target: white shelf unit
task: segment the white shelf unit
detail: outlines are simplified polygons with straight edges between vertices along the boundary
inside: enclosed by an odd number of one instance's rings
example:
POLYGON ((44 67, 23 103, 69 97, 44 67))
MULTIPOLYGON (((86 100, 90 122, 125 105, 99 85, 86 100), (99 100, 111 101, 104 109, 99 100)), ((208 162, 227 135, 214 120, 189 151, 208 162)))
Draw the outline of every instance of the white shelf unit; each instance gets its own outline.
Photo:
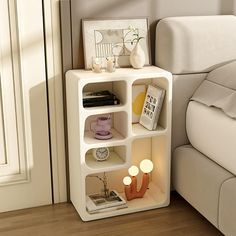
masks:
MULTIPOLYGON (((113 73, 104 72, 99 74, 83 70, 71 70, 66 73, 67 103, 68 136, 69 152, 70 192, 71 201, 83 220, 87 221, 152 209, 163 207, 169 205, 170 186, 170 153, 171 131, 172 89, 172 74, 155 66, 149 66, 141 69, 123 68, 118 69, 113 73), (146 158, 151 159, 155 165, 151 175, 149 187, 143 198, 127 201, 128 208, 91 214, 86 209, 86 194, 99 193, 103 185, 95 178, 90 178, 91 175, 101 175, 106 172, 108 179, 108 183, 110 190, 115 190, 125 198, 122 180, 124 176, 128 175, 128 168, 132 165, 139 165, 140 161, 146 158), (132 86, 135 84, 154 84, 166 90, 166 93, 157 129, 153 131, 148 130, 138 123, 132 125, 132 86), (82 102, 82 91, 97 91, 106 89, 114 93, 121 101, 120 105, 84 108, 82 102), (93 138, 93 133, 89 130, 90 124, 97 116, 107 114, 112 114, 113 126, 112 130, 113 138, 106 140, 98 140, 93 138), (108 160, 101 162, 97 162, 92 156, 92 148, 109 147, 110 153, 108 160)), ((141 172, 138 176, 139 185, 141 181, 141 172)))

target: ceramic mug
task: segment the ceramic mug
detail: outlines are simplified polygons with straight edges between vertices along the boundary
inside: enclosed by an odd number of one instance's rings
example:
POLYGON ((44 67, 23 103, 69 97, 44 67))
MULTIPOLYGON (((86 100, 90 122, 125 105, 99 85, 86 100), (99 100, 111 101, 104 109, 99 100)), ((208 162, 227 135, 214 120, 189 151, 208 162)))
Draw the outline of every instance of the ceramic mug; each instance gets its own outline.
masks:
POLYGON ((90 129, 94 132, 94 136, 96 139, 100 139, 104 140, 112 138, 111 127, 111 117, 109 116, 101 116, 97 118, 96 121, 91 122, 90 125, 90 129))

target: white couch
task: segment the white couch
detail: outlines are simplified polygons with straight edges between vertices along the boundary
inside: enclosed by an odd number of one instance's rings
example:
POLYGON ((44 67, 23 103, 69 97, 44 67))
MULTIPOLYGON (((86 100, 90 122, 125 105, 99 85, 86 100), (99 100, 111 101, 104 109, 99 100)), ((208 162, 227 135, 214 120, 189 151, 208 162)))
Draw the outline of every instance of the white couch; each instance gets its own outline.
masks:
MULTIPOLYGON (((236 16, 201 16, 197 17, 172 17, 163 19, 158 23, 156 31, 156 65, 165 69, 173 73, 173 95, 172 140, 172 180, 174 188, 194 207, 225 235, 236 236, 236 119, 225 112, 216 105, 209 104, 196 97, 203 83, 212 83, 211 79, 217 77, 213 82, 217 84, 219 79, 225 82, 228 76, 233 76, 236 69, 233 64, 231 73, 224 65, 236 59, 236 16)), ((236 90, 236 75, 231 83, 223 85, 228 89, 236 90)), ((209 89, 209 95, 213 94, 214 89, 209 89)), ((207 95, 207 89, 203 88, 204 91, 207 95)))

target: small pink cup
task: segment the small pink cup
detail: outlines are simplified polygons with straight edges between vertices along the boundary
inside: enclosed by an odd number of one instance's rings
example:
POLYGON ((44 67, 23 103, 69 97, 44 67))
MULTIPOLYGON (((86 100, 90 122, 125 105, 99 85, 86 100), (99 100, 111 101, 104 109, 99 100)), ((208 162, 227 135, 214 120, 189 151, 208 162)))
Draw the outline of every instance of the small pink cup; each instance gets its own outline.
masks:
POLYGON ((111 127, 111 120, 110 116, 106 117, 107 116, 100 116, 102 117, 98 117, 97 120, 90 123, 90 129, 94 132, 94 136, 96 139, 100 139, 104 140, 112 138, 111 127))

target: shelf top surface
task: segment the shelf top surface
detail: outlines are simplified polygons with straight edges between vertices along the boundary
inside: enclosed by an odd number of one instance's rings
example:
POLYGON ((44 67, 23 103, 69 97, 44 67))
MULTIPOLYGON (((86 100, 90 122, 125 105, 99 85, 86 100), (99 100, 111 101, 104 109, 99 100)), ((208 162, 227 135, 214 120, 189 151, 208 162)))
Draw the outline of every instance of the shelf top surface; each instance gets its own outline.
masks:
POLYGON ((101 145, 105 146, 105 144, 109 144, 114 142, 117 141, 121 141, 125 140, 125 137, 121 135, 118 131, 113 128, 112 127, 111 131, 113 135, 114 136, 110 139, 104 140, 99 140, 94 138, 94 133, 91 131, 86 131, 84 135, 84 138, 85 144, 92 145, 101 145))
POLYGON ((103 79, 120 78, 139 77, 150 77, 148 78, 155 76, 164 76, 168 77, 171 76, 171 73, 160 68, 155 66, 146 66, 141 69, 125 68, 117 68, 115 72, 111 73, 106 72, 98 73, 94 73, 93 71, 89 70, 84 70, 80 69, 76 70, 71 70, 67 71, 66 76, 68 78, 76 76, 78 79, 82 80, 95 79, 99 79, 99 78, 103 79))
MULTIPOLYGON (((109 168, 118 166, 124 164, 124 160, 116 153, 112 151, 110 154, 108 159, 104 161, 96 161, 91 153, 86 155, 86 163, 88 167, 93 169, 97 171, 99 171, 99 169, 109 168)), ((106 170, 107 172, 107 169, 106 170)))
POLYGON ((158 125, 156 130, 153 130, 151 131, 145 128, 141 125, 138 122, 137 124, 133 124, 132 126, 133 136, 150 136, 150 137, 155 135, 162 134, 163 134, 163 131, 164 133, 166 129, 158 125))

